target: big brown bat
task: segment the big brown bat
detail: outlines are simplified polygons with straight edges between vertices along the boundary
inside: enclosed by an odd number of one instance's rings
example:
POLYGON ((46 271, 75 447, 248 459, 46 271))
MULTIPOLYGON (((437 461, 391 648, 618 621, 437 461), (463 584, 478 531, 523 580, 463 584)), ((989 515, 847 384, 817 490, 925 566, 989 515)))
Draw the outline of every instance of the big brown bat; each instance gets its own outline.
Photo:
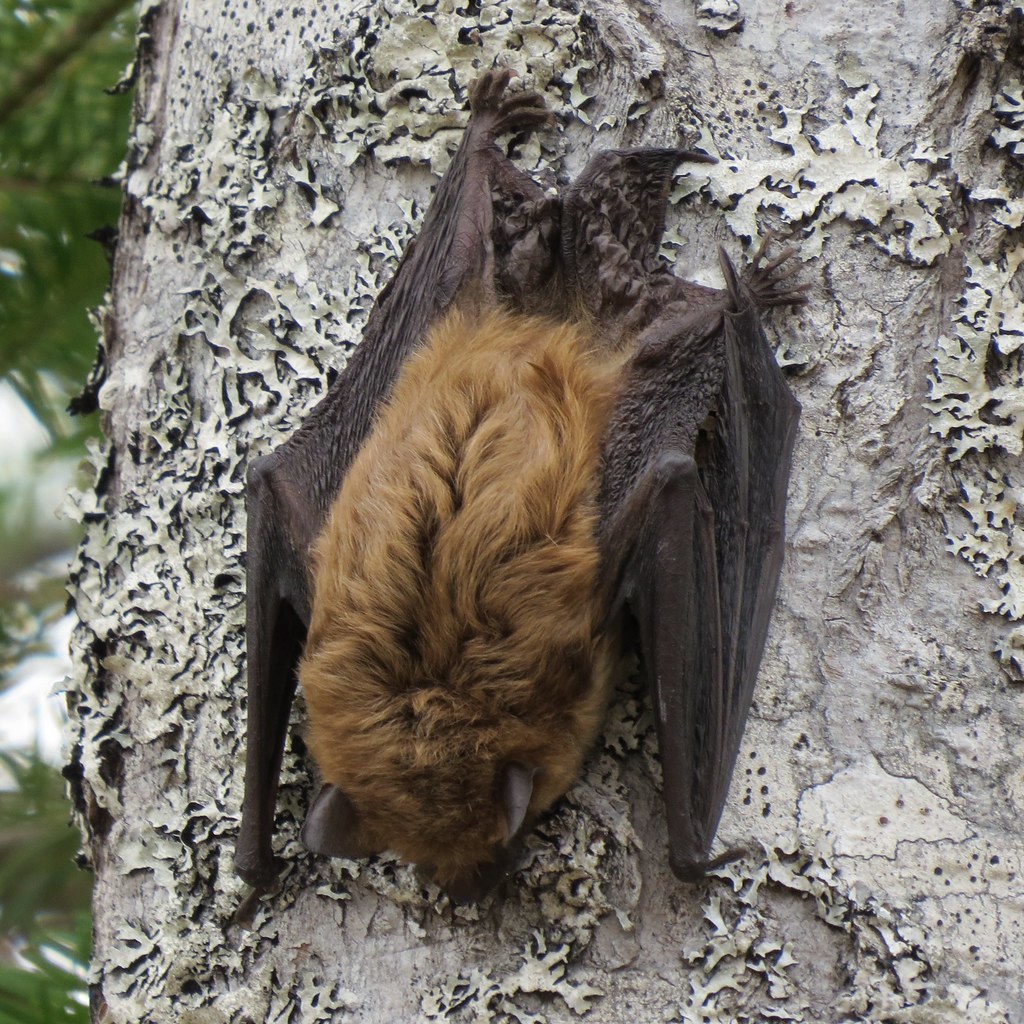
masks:
POLYGON ((535 130, 552 120, 538 93, 506 91, 511 73, 491 69, 471 89, 471 119, 422 225, 370 315, 361 345, 299 431, 248 471, 248 741, 245 796, 235 864, 243 879, 264 888, 280 870, 271 848, 277 784, 297 669, 309 710, 308 745, 324 780, 302 833, 313 851, 348 857, 391 848, 458 898, 478 898, 502 874, 515 839, 571 786, 600 727, 626 635, 635 633, 656 711, 672 869, 693 880, 724 858, 710 856, 757 675, 782 559, 785 495, 799 410, 758 322, 758 308, 804 301, 790 279, 792 250, 762 264, 764 245, 743 278, 722 253, 725 291, 681 280, 659 255, 670 179, 680 162, 710 158, 675 148, 600 152, 561 195, 547 194, 498 150, 498 136, 535 130))

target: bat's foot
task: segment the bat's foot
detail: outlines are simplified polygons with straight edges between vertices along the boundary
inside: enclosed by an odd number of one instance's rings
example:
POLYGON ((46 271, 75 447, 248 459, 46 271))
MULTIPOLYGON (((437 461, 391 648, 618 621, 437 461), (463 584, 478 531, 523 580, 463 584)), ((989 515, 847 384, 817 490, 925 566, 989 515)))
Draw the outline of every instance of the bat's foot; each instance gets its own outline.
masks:
POLYGON ((542 95, 532 90, 505 95, 505 91, 513 75, 512 69, 494 68, 481 75, 470 89, 470 103, 474 120, 493 137, 512 132, 532 131, 553 123, 553 116, 546 106, 542 95))
POLYGON ((696 883, 705 879, 710 872, 729 863, 733 862, 747 855, 748 851, 744 848, 733 848, 716 857, 702 861, 670 861, 673 872, 680 881, 691 883, 696 883))
POLYGON ((762 241, 749 268, 744 275, 744 282, 758 307, 800 305, 806 302, 806 292, 810 287, 809 283, 796 284, 790 279, 799 271, 799 264, 793 260, 798 251, 793 247, 787 247, 775 258, 764 263, 769 245, 776 238, 776 233, 770 231, 762 241))

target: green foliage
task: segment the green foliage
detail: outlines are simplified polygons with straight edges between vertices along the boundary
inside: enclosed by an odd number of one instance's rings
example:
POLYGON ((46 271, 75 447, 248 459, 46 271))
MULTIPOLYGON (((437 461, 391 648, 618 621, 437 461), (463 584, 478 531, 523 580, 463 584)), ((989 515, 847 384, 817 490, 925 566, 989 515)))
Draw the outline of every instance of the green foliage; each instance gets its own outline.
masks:
MULTIPOLYGON (((51 639, 48 632, 65 611, 66 602, 64 562, 44 564, 37 571, 5 579, 0 573, 0 680, 14 677, 14 670, 22 662, 34 656, 51 654, 51 639)), ((4 552, 0 551, 0 565, 13 563, 13 557, 4 557, 4 552)), ((4 837, 0 835, 0 847, 4 837)))
POLYGON ((115 224, 121 200, 117 189, 98 189, 94 182, 115 172, 123 155, 131 106, 129 96, 110 97, 103 90, 116 84, 133 53, 129 0, 0 0, 0 375, 11 381, 55 437, 67 431, 58 414, 61 403, 46 386, 46 375, 54 375, 65 395, 80 388, 95 353, 96 338, 84 310, 100 301, 109 276, 102 248, 85 236, 100 227, 115 224))
POLYGON ((79 848, 79 834, 69 824, 69 812, 64 783, 59 771, 32 753, 0 752, 0 769, 13 780, 13 787, 0 792, 0 890, 4 895, 0 911, 0 935, 31 935, 41 919, 66 931, 73 924, 77 908, 88 904, 90 881, 88 874, 72 868, 79 848))
MULTIPOLYGON (((73 421, 63 412, 69 398, 81 389, 96 352, 96 336, 86 310, 100 303, 110 275, 102 247, 85 236, 99 228, 116 224, 121 197, 118 188, 98 188, 96 181, 115 172, 124 152, 130 112, 128 95, 112 97, 104 91, 118 82, 133 53, 133 16, 129 0, 0 0, 0 377, 15 389, 48 432, 51 444, 16 482, 0 478, 0 578, 8 579, 34 561, 73 544, 73 533, 53 531, 51 509, 40 507, 56 459, 80 458, 84 437, 98 429, 95 416, 73 421)), ((3 632, 9 633, 9 616, 4 616, 3 632)))
POLYGON ((0 963, 0 1024, 87 1024, 89 1017, 88 1009, 78 1000, 85 995, 85 985, 79 973, 84 975, 90 944, 90 918, 88 912, 80 912, 73 929, 65 932, 50 932, 41 944, 23 947, 17 954, 31 969, 0 963))
MULTIPOLYGON (((121 198, 117 188, 98 188, 95 181, 114 175, 124 152, 130 113, 130 97, 106 95, 132 58, 134 17, 130 0, 0 0, 0 378, 13 386, 49 433, 51 445, 40 457, 47 465, 80 449, 85 435, 96 430, 95 417, 73 424, 61 410, 82 387, 96 350, 96 337, 85 310, 100 303, 110 275, 102 248, 85 235, 117 221, 121 198)), ((69 810, 60 773, 31 753, 0 755, 0 1024, 40 1024, 89 1020, 81 1001, 90 946, 89 877, 73 865, 80 839, 68 822, 69 810)), ((12 567, 20 568, 64 540, 42 540, 40 532, 18 527, 0 531, 0 544, 18 551, 0 551, 0 667, 5 675, 15 660, 39 649, 43 627, 60 604, 60 569, 45 567, 14 581, 12 567)), ((45 467, 26 461, 25 479, 0 485, 0 518, 13 507, 22 508, 45 467)))
POLYGON ((51 1021, 73 1022, 89 1020, 85 1008, 74 997, 84 992, 84 974, 90 947, 89 876, 73 867, 80 839, 69 823, 63 782, 58 771, 32 754, 0 753, 0 765, 13 780, 13 788, 0 791, 0 974, 0 1024, 40 1024, 51 1021))

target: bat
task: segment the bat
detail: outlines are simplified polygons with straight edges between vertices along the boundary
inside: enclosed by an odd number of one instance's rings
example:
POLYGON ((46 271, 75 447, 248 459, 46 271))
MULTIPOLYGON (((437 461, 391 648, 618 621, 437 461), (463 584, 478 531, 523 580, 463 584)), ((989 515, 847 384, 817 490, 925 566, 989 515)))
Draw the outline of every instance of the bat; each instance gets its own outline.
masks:
POLYGON ((308 746, 323 779, 301 834, 307 848, 323 855, 357 857, 390 848, 458 900, 479 899, 507 873, 517 841, 574 782, 601 725, 620 659, 635 637, 656 713, 671 868, 691 881, 738 852, 710 856, 761 659, 781 565, 786 491, 799 410, 762 330, 759 309, 802 303, 804 287, 793 284, 793 249, 768 261, 766 240, 743 276, 721 252, 723 291, 683 280, 659 255, 670 183, 679 163, 712 158, 677 148, 602 151, 558 195, 546 192, 507 158, 495 140, 538 130, 553 121, 539 93, 507 90, 511 72, 493 69, 470 88, 470 123, 415 238, 370 314, 361 345, 296 434, 247 470, 247 757, 235 870, 258 889, 268 888, 281 869, 272 846, 277 787, 291 704, 300 679, 309 710, 308 746))

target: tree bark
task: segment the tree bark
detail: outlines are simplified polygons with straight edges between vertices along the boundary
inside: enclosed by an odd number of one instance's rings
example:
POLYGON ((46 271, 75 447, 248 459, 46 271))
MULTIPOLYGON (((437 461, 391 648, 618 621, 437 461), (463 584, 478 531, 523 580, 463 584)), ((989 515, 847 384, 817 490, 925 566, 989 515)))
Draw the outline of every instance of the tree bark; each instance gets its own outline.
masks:
POLYGON ((1024 725, 1024 543, 1018 531, 1024 405, 1022 401, 1022 5, 1008 0, 906 0, 902 3, 742 0, 435 2, 341 0, 331 8, 166 0, 143 13, 136 108, 112 291, 101 318, 110 371, 100 396, 107 441, 93 453, 97 487, 76 500, 88 528, 70 587, 77 612, 69 776, 95 879, 94 1021, 228 1022, 364 1020, 655 1021, 1024 1021, 1024 780, 1019 751, 1024 725), (297 706, 284 770, 276 845, 289 867, 246 930, 232 920, 247 891, 231 870, 244 764, 244 468, 294 431, 344 360, 458 141, 468 83, 495 60, 513 66, 556 110, 559 130, 522 145, 516 160, 536 174, 573 175, 599 148, 695 143, 721 160, 680 177, 666 250, 687 275, 714 284, 719 243, 736 258, 773 227, 799 245, 810 303, 769 323, 803 409, 790 492, 787 557, 773 624, 718 843, 752 852, 696 887, 669 875, 650 710, 635 684, 623 683, 583 779, 531 837, 508 893, 475 909, 455 909, 388 856, 356 864, 308 856, 296 838, 312 785, 297 706))

